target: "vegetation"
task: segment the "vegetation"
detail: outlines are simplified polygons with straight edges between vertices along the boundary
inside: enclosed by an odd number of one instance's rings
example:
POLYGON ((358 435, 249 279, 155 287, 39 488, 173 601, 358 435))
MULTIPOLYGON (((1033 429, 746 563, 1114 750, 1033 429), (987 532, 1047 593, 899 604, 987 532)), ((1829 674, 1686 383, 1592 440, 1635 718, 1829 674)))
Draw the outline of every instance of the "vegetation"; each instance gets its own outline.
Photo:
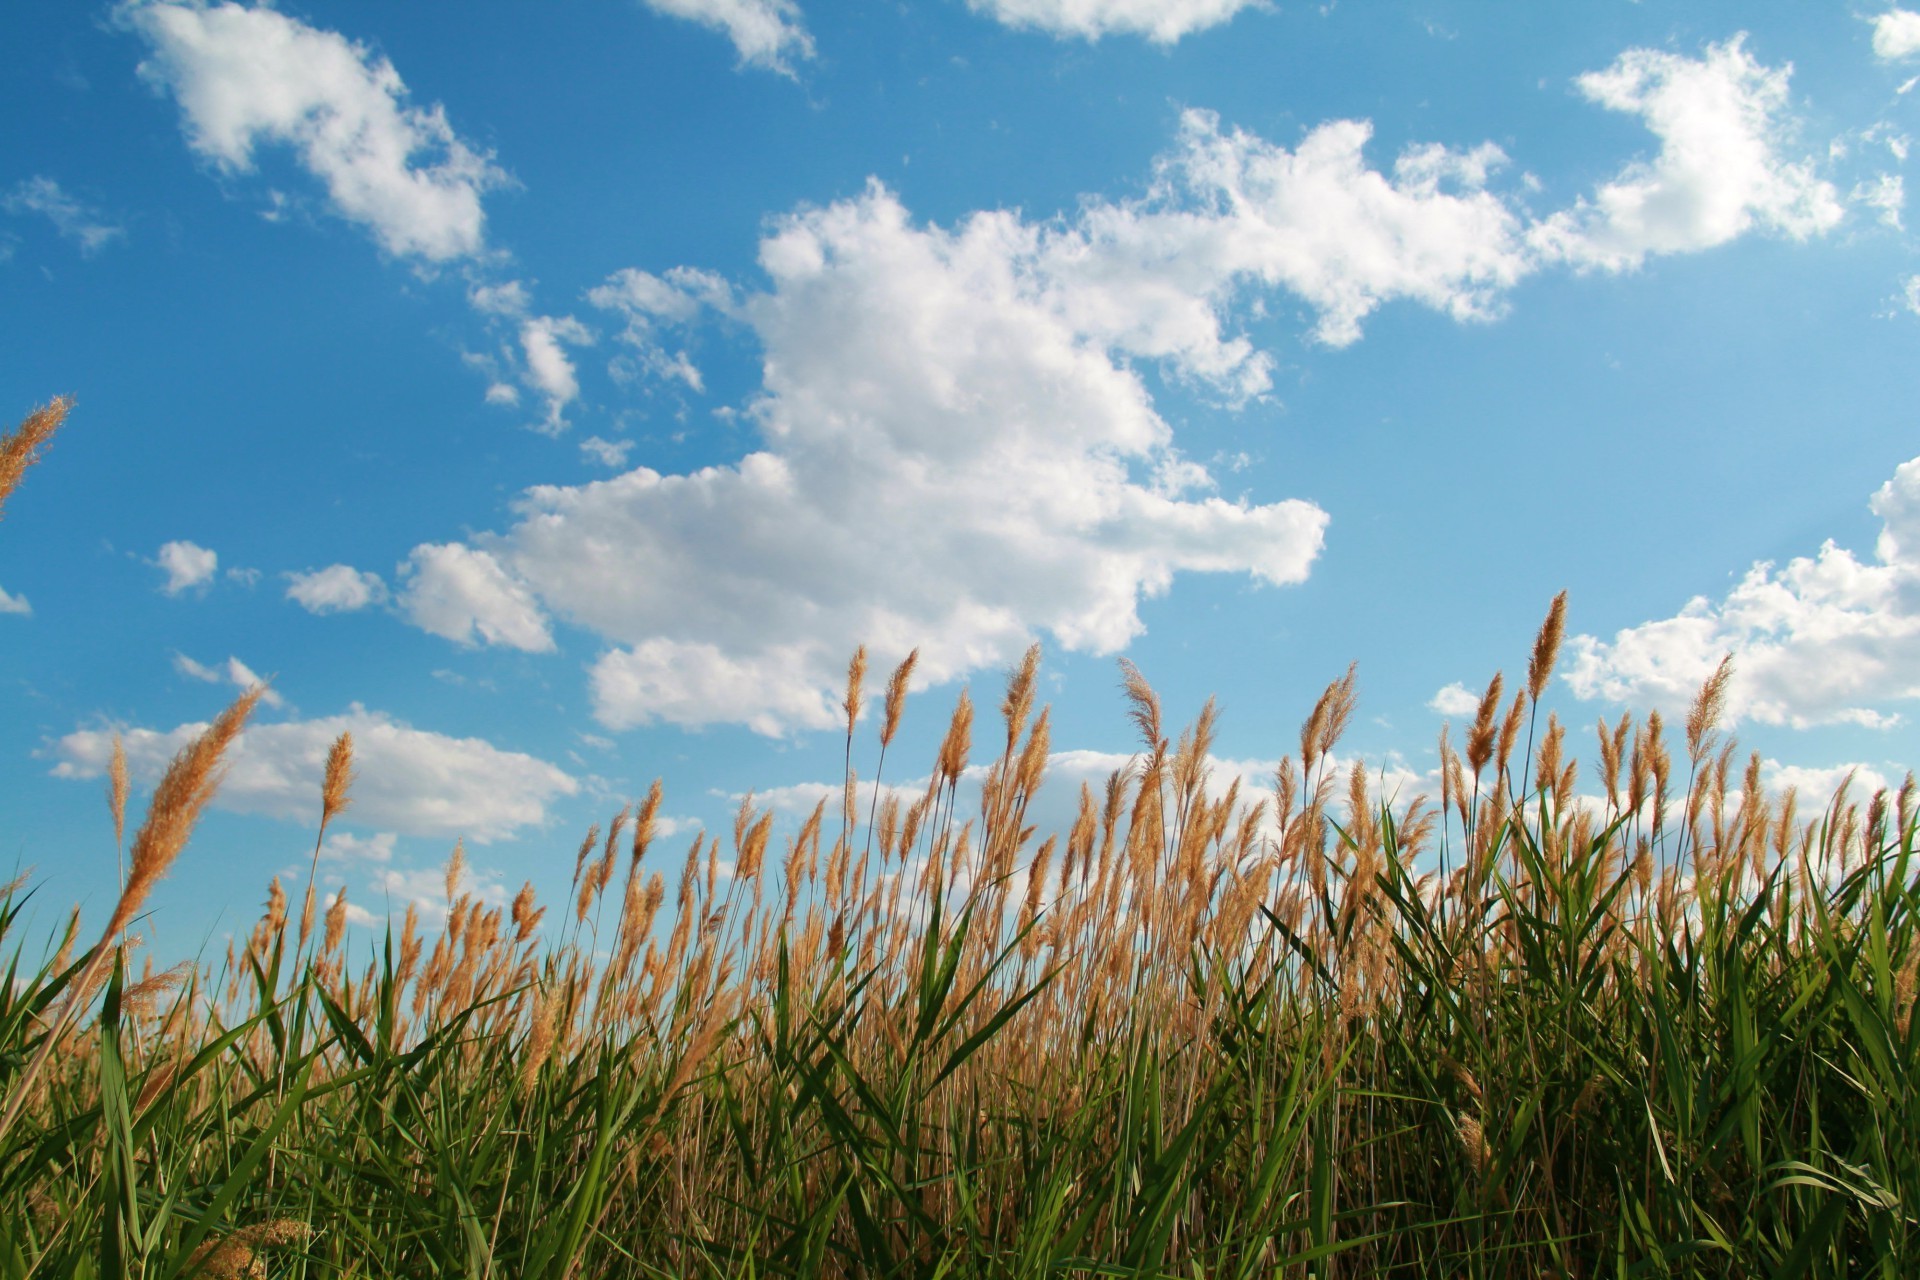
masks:
MULTIPOLYGON (((345 897, 293 907, 276 879, 258 927, 219 964, 130 972, 144 895, 184 845, 258 693, 245 695, 173 762, 128 850, 123 894, 96 944, 77 952, 77 913, 44 961, 19 933, 30 889, 0 891, 0 933, 13 960, 0 992, 0 1276, 209 1276, 1907 1276, 1920 1255, 1920 1089, 1916 1089, 1914 784, 1853 803, 1846 786, 1805 819, 1716 728, 1728 668, 1705 685, 1673 749, 1658 714, 1598 726, 1598 771, 1584 792, 1560 722, 1536 715, 1559 642, 1563 596, 1536 641, 1525 687, 1507 701, 1496 677, 1458 755, 1443 736, 1440 801, 1383 795, 1362 765, 1333 756, 1356 702, 1353 672, 1327 687, 1264 796, 1210 784, 1211 705, 1171 741, 1147 681, 1125 669, 1140 750, 1057 836, 1034 831, 1027 815, 1048 763, 1048 713, 1034 710, 1037 650, 1010 676, 975 807, 960 801, 974 746, 973 707, 963 693, 927 783, 907 793, 854 779, 866 666, 856 654, 845 699, 849 768, 837 812, 824 803, 775 851, 772 813, 743 801, 731 833, 692 841, 673 889, 652 865, 661 787, 581 842, 563 918, 547 922, 530 889, 496 909, 466 891, 461 849, 448 862, 444 926, 429 938, 414 907, 365 964, 344 950, 345 897)), ((319 783, 319 837, 351 803, 352 743, 341 738, 319 783)), ((889 681, 878 716, 878 777, 904 712, 911 658, 889 681)), ((129 791, 120 766, 109 789, 117 836, 129 791)))

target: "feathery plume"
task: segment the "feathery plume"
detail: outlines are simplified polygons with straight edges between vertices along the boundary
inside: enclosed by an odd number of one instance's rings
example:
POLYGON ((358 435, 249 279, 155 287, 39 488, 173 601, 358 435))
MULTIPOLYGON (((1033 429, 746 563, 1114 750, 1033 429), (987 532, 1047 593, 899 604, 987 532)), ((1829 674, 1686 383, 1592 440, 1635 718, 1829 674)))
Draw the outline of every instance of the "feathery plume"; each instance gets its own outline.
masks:
POLYGON ((1529 664, 1528 687, 1530 701, 1537 704, 1549 681, 1564 633, 1567 592, 1563 589, 1552 601, 1546 618, 1537 634, 1529 664))
POLYGON ((62 423, 72 403, 69 397, 57 397, 46 405, 32 411, 12 434, 0 439, 0 515, 8 497, 18 485, 26 470, 38 460, 41 452, 62 423))
POLYGON ((896 667, 888 682, 884 708, 884 717, 880 740, 883 751, 889 746, 897 732, 903 712, 910 679, 918 658, 917 647, 896 667))
POLYGON ((124 846, 125 813, 130 791, 130 781, 126 754, 122 737, 117 731, 113 740, 113 748, 108 770, 108 800, 114 823, 116 848, 124 846))
POLYGON ((1503 675, 1496 672, 1478 707, 1474 723, 1468 734, 1466 756, 1467 764, 1477 779, 1493 755, 1496 730, 1495 721, 1503 687, 1503 675))
POLYGON ((843 701, 843 709, 846 716, 847 731, 850 736, 863 706, 863 689, 867 663, 866 649, 864 645, 857 647, 849 663, 846 691, 843 701))
POLYGON ((446 899, 450 905, 454 902, 466 864, 464 849, 464 837, 456 839, 456 844, 446 864, 444 876, 444 884, 446 899))

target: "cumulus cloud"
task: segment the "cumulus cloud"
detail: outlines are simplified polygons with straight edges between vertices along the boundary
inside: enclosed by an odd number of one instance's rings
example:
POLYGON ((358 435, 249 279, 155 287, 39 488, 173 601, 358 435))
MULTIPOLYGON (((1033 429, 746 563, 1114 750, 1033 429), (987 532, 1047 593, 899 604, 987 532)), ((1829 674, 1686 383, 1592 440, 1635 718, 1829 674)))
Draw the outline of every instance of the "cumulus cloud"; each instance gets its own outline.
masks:
POLYGON ((399 604, 411 622, 422 629, 463 644, 483 643, 533 651, 550 651, 554 646, 547 620, 528 588, 507 573, 492 554, 460 544, 431 545, 418 546, 400 569, 403 583, 399 604))
POLYGON ((30 616, 32 611, 29 603, 23 595, 10 595, 4 588, 0 588, 0 615, 7 615, 30 616))
MULTIPOLYGON (((520 617, 534 617, 533 600, 614 642, 592 670, 597 715, 606 724, 745 722, 766 733, 833 722, 832 690, 857 642, 895 659, 917 644, 930 681, 1010 660, 1040 631, 1069 648, 1111 653, 1140 632, 1139 600, 1165 590, 1179 571, 1237 572, 1273 585, 1302 581, 1321 544, 1326 514, 1302 501, 1255 505, 1168 489, 1168 474, 1199 490, 1205 473, 1179 461, 1142 382, 1074 317, 1094 313, 1050 267, 1050 233, 1009 213, 976 214, 954 229, 916 226, 892 194, 875 185, 859 198, 784 218, 761 245, 771 290, 742 302, 741 314, 765 344, 764 391, 752 409, 765 445, 733 465, 668 476, 647 468, 579 487, 542 486, 523 495, 515 528, 430 554, 477 562, 520 617)), ((461 614, 450 595, 429 630, 489 639, 478 609, 461 614)))
POLYGON ((1577 78, 1582 95, 1606 109, 1639 115, 1661 143, 1655 158, 1633 164, 1573 209, 1551 216, 1530 234, 1535 246, 1546 258, 1614 271, 1637 267, 1648 255, 1696 251, 1723 244, 1756 227, 1801 240, 1830 230, 1845 213, 1834 187, 1816 175, 1810 162, 1787 159, 1791 121, 1787 113, 1791 67, 1768 68, 1753 59, 1740 36, 1709 48, 1701 60, 1649 49, 1629 49, 1609 68, 1577 78))
POLYGON ((1438 714, 1451 717, 1473 715, 1477 710, 1482 696, 1468 689, 1462 682, 1452 682, 1436 692, 1426 705, 1438 714))
POLYGON ((1875 17, 1872 44, 1876 57, 1887 61, 1902 60, 1920 52, 1920 13, 1895 8, 1875 17))
POLYGON ((791 0, 641 0, 649 8, 658 13, 690 21, 723 32, 734 45, 742 63, 792 75, 794 60, 811 59, 815 52, 812 38, 805 28, 799 6, 791 0))
POLYGON ((1500 297, 1531 269, 1518 215, 1485 185, 1507 158, 1490 142, 1462 152, 1431 144, 1409 147, 1396 158, 1391 174, 1371 166, 1363 153, 1373 131, 1367 121, 1339 120, 1317 126, 1292 151, 1242 130, 1222 130, 1215 114, 1192 109, 1182 116, 1178 145, 1160 161, 1155 191, 1144 201, 1090 206, 1078 231, 1052 239, 1050 265, 1068 291, 1062 302, 1081 324, 1139 355, 1178 357, 1194 371, 1254 392, 1266 389, 1266 362, 1241 339, 1222 338, 1220 308, 1232 290, 1250 283, 1287 289, 1320 313, 1314 336, 1334 346, 1357 340, 1362 319, 1390 299, 1411 299, 1463 320, 1497 315, 1500 297))
POLYGON ((323 861, 387 863, 392 862, 398 835, 392 832, 380 832, 367 836, 359 836, 343 831, 330 831, 320 849, 320 856, 323 861))
POLYGON ((970 7, 1011 27, 1037 30, 1057 37, 1096 40, 1108 34, 1142 35, 1160 44, 1171 44, 1188 34, 1227 22, 1243 9, 1262 6, 1262 0, 969 0, 970 7))
POLYGON ((56 180, 43 175, 37 175, 18 183, 0 198, 0 208, 13 215, 37 214, 46 218, 61 236, 75 243, 83 256, 90 256, 114 241, 125 237, 125 228, 108 221, 100 212, 64 191, 56 180))
POLYGON ((311 613, 320 614, 355 611, 385 601, 387 594, 385 583, 377 573, 356 570, 346 564, 334 564, 321 569, 303 573, 291 572, 284 575, 289 583, 285 596, 298 603, 311 613))
POLYGON ((438 262, 477 254, 483 246, 482 193, 505 180, 489 158, 457 137, 440 105, 424 108, 409 104, 407 89, 391 62, 335 32, 317 29, 271 9, 162 0, 122 8, 125 21, 149 42, 153 55, 140 66, 142 76, 178 101, 190 146, 228 172, 251 171, 256 147, 271 143, 293 148, 305 168, 324 184, 337 214, 366 228, 388 253, 438 262))
MULTIPOLYGON (((310 823, 316 819, 319 788, 330 746, 341 732, 352 732, 358 771, 351 817, 358 824, 403 834, 492 841, 545 821, 549 802, 578 793, 579 782, 557 767, 531 756, 500 749, 478 738, 458 738, 413 728, 389 716, 357 705, 338 716, 251 725, 232 747, 228 773, 213 803, 227 810, 310 823)), ((146 784, 157 780, 174 754, 208 726, 193 722, 168 730, 120 727, 132 776, 146 784)), ((102 776, 111 758, 114 728, 75 730, 51 744, 55 777, 85 780, 102 776)))
POLYGON ((1783 567, 1756 562, 1723 600, 1694 597, 1677 615, 1622 630, 1609 642, 1585 635, 1573 640, 1568 682, 1579 697, 1683 707, 1725 654, 1734 655, 1735 673, 1727 705, 1731 717, 1801 727, 1839 722, 1889 728, 1903 719, 1894 705, 1920 697, 1920 457, 1903 463, 1870 500, 1870 509, 1884 521, 1873 556, 1861 557, 1828 541, 1812 557, 1797 557, 1783 567))
POLYGON ((593 436, 581 441, 580 448, 583 457, 607 467, 617 469, 623 467, 633 446, 633 441, 609 441, 597 436, 593 436))
POLYGON ((555 435, 566 428, 564 413, 568 405, 579 396, 579 387, 576 369, 566 350, 567 345, 590 345, 595 336, 573 317, 538 316, 525 320, 520 326, 520 340, 525 362, 526 383, 545 398, 547 411, 542 429, 555 435))
MULTIPOLYGON (((225 663, 214 667, 201 664, 184 653, 176 652, 173 657, 173 667, 179 674, 204 683, 228 683, 241 690, 246 690, 265 683, 253 670, 236 657, 229 657, 225 663)), ((269 687, 262 692, 261 701, 270 708, 284 706, 283 697, 269 687)))
POLYGON ((705 390, 703 377, 684 349, 670 349, 663 334, 687 327, 710 309, 724 315, 737 315, 737 302, 731 284, 715 274, 681 266, 659 276, 634 268, 622 269, 588 293, 588 300, 597 308, 617 314, 625 322, 620 342, 631 351, 614 362, 611 371, 618 380, 630 381, 643 376, 680 381, 697 393, 705 390))
POLYGON ((202 587, 211 582, 217 571, 218 557, 214 551, 184 540, 166 542, 161 546, 153 563, 167 575, 161 589, 168 596, 176 596, 188 590, 202 587))

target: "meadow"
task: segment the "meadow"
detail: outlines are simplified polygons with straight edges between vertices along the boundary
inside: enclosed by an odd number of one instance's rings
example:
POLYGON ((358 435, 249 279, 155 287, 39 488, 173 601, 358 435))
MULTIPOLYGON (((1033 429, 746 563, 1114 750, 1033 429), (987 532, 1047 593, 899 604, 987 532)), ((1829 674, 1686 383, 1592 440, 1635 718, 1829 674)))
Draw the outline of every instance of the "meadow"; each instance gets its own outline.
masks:
MULTIPOLYGON (((155 973, 136 936, 149 890, 181 856, 260 693, 246 692, 172 762, 131 835, 125 765, 114 770, 98 839, 76 832, 71 851, 121 846, 124 888, 107 920, 28 937, 29 881, 0 890, 0 1276, 812 1277, 1911 1276, 1920 1270, 1915 790, 1774 795, 1719 721, 1732 669, 1723 664, 1676 726, 1650 711, 1577 731, 1596 757, 1583 773, 1569 728, 1542 710, 1566 615, 1556 598, 1512 689, 1496 676, 1456 748, 1443 733, 1438 797, 1386 794, 1364 764, 1337 752, 1359 697, 1353 670, 1327 686, 1261 794, 1211 780, 1212 704, 1175 730, 1143 675, 1123 663, 1123 691, 1138 737, 1130 765, 1082 793, 1070 830, 1038 832, 1028 816, 1050 758, 1037 648, 1011 673, 992 719, 961 694, 924 784, 886 787, 913 659, 870 690, 863 653, 847 673, 845 790, 776 841, 775 813, 744 800, 730 831, 661 849, 662 786, 584 835, 565 902, 479 901, 454 849, 433 931, 413 907, 365 954, 344 943, 346 903, 269 883, 260 921, 222 957, 155 973)), ((315 848, 353 801, 353 743, 343 736, 314 782, 315 848)), ((0 503, 58 423, 58 401, 0 446, 0 503)))

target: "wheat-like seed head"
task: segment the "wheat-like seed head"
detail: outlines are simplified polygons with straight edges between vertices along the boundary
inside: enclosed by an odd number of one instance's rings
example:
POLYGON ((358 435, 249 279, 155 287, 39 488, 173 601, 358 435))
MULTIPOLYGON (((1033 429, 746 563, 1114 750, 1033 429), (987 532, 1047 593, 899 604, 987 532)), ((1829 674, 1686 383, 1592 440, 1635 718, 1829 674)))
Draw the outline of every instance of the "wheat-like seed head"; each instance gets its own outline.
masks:
POLYGON ((325 933, 323 943, 322 954, 330 956, 338 949, 343 939, 347 918, 347 895, 346 888, 343 884, 336 893, 325 917, 325 933))
POLYGON ((1567 593, 1564 589, 1553 600, 1547 615, 1536 637, 1529 665, 1528 689, 1530 701, 1537 703, 1544 692, 1551 675, 1564 632, 1567 593))
POLYGON ((463 838, 458 838, 445 866, 444 885, 446 899, 450 906, 455 901, 466 865, 463 838))
POLYGON ((1731 653, 1725 655, 1714 671, 1702 685, 1690 709, 1684 726, 1689 759, 1697 765, 1708 749, 1708 739, 1724 710, 1728 689, 1733 673, 1733 657, 1731 653))
POLYGON ((1496 732, 1495 721, 1503 688, 1503 675, 1497 672, 1490 683, 1478 707, 1474 722, 1467 736, 1466 762, 1477 779, 1493 755, 1496 732))
POLYGON ((909 683, 918 658, 917 647, 897 666, 889 680, 885 697, 883 727, 881 733, 881 744, 883 751, 888 747, 896 734, 902 717, 909 683))
POLYGON ((343 731, 331 746, 325 765, 322 794, 323 806, 320 828, 323 832, 332 819, 351 805, 350 789, 355 775, 353 763, 353 745, 350 731, 343 731))
POLYGON ((846 720, 847 734, 851 735, 863 705, 864 682, 867 665, 867 653, 864 645, 857 647, 850 661, 848 668, 846 690, 842 705, 846 720))
POLYGON ((38 460, 42 451, 63 422, 72 402, 69 397, 57 397, 46 405, 32 411, 21 423, 15 432, 0 439, 0 514, 7 499, 18 485, 26 470, 38 460))
POLYGON ((204 808, 221 784, 223 757, 266 690, 259 684, 240 695, 202 734, 179 751, 156 787, 144 822, 134 839, 129 877, 102 937, 103 944, 118 936, 135 915, 157 881, 164 875, 185 845, 204 808))
POLYGON ((121 735, 116 731, 113 741, 113 748, 108 770, 108 799, 114 823, 116 846, 123 846, 126 808, 130 791, 129 773, 124 745, 121 735))

